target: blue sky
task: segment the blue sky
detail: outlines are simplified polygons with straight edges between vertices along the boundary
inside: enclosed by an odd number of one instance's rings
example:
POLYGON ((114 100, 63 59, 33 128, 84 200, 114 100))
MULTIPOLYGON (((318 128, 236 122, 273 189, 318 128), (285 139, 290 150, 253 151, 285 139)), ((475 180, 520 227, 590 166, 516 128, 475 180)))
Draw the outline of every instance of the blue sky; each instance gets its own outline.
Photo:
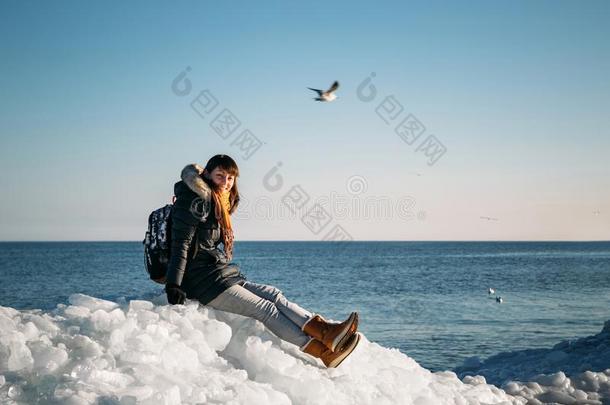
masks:
POLYGON ((333 225, 339 225, 355 240, 610 240, 610 44, 610 2, 527 2, 345 2, 269 3, 231 2, 35 2, 5 1, 0 4, 0 190, 0 240, 141 240, 149 211, 168 202, 182 166, 191 162, 204 162, 216 152, 235 156, 241 169, 239 185, 245 201, 235 221, 238 240, 322 240, 333 225), (413 113, 427 129, 420 141, 432 134, 447 150, 433 166, 415 144, 407 145, 375 112, 387 95, 404 106, 399 119, 413 113), (210 128, 210 123, 221 108, 228 108, 252 132, 264 145, 247 160, 234 142, 237 133, 224 140, 210 128), (313 232, 297 217, 288 215, 281 198, 296 184, 311 197, 304 209, 320 201, 331 219, 327 228, 313 232), (189 105, 206 88, 220 103, 212 115, 201 119, 189 105), (337 102, 315 103, 307 87, 326 87, 334 80, 341 81, 337 102), (172 93, 172 81, 188 66, 192 92, 182 98, 172 93), (377 96, 371 103, 359 100, 356 88, 373 72, 377 96), (272 192, 263 185, 263 177, 279 161, 284 188, 272 192), (349 208, 324 205, 338 195, 349 208), (350 189, 356 183, 365 185, 364 189, 350 189))

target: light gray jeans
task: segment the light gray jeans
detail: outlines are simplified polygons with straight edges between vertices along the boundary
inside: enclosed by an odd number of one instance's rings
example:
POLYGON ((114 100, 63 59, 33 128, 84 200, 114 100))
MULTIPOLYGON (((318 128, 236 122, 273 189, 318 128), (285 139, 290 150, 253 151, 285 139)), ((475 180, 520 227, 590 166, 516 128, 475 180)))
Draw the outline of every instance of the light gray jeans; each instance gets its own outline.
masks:
POLYGON ((261 322, 278 337, 300 347, 304 346, 311 338, 302 331, 303 325, 313 316, 310 312, 287 300, 279 289, 275 287, 246 281, 243 285, 233 285, 207 304, 212 308, 253 318, 261 322))

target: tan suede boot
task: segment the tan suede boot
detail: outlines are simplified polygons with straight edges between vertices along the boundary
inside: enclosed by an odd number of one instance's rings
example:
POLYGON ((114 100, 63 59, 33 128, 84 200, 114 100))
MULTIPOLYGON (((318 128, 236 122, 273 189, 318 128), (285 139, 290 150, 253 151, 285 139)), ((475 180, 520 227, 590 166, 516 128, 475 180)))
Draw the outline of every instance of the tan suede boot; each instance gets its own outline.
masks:
POLYGON ((346 321, 339 323, 329 323, 319 315, 316 315, 306 322, 302 329, 303 332, 321 342, 330 350, 334 351, 345 342, 357 331, 358 323, 358 316, 357 312, 352 312, 346 321))
POLYGON ((353 333, 347 340, 344 345, 338 346, 336 351, 331 351, 319 340, 312 338, 306 345, 301 348, 302 351, 310 355, 321 359, 324 364, 329 368, 333 368, 337 367, 351 354, 358 344, 360 340, 360 333, 353 333))

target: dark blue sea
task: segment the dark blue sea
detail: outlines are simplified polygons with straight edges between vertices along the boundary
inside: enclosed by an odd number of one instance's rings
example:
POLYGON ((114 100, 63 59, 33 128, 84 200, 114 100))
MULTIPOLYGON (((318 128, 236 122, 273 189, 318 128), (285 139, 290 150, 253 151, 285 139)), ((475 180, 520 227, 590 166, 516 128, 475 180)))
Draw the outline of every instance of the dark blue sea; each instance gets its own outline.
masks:
MULTIPOLYGON (((552 346, 562 340, 596 334, 610 316, 610 242, 356 242, 339 245, 322 242, 237 242, 235 249, 235 260, 250 280, 278 286, 288 298, 313 311, 334 319, 341 319, 354 309, 361 314, 360 330, 371 340, 387 347, 398 348, 432 371, 452 369, 469 356, 485 357, 505 351, 552 346), (488 287, 496 288, 496 294, 488 295, 488 287), (496 303, 495 295, 503 297, 503 304, 496 303)), ((138 242, 26 242, 20 243, 0 243, 0 305, 21 309, 54 309, 58 303, 66 303, 69 295, 78 292, 109 300, 140 298, 161 292, 161 287, 148 280, 144 267, 142 244, 138 242)))

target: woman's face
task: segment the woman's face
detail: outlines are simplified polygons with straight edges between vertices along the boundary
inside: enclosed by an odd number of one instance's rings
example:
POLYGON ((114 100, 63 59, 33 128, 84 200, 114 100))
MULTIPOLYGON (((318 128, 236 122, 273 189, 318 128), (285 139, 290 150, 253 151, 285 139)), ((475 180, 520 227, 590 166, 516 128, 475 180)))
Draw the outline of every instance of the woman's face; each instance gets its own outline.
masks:
POLYGON ((217 166, 211 173, 207 174, 207 177, 212 180, 212 181, 222 192, 226 192, 230 191, 233 186, 235 179, 233 175, 229 173, 225 170, 217 166))

